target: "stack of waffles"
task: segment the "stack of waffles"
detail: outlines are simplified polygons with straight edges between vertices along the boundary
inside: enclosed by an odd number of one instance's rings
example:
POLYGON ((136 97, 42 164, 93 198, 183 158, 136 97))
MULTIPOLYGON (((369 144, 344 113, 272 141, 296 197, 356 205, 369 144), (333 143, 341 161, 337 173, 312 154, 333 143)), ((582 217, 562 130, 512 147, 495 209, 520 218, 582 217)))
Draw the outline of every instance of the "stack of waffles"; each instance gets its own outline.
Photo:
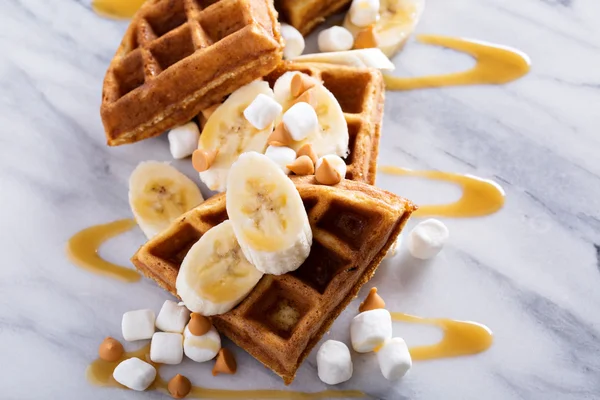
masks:
MULTIPOLYGON (((214 325, 225 335, 289 383, 293 381, 298 368, 332 323, 371 277, 416 207, 408 200, 374 187, 383 113, 384 91, 382 75, 378 70, 317 63, 282 62, 282 44, 276 12, 271 0, 148 0, 135 16, 107 72, 104 83, 101 113, 109 145, 121 145, 146 139, 194 119, 199 113, 255 79, 264 79, 272 85, 286 71, 299 71, 321 80, 341 105, 349 132, 349 149, 346 178, 335 186, 318 185, 314 176, 292 177, 308 215, 314 238, 309 256, 297 270, 283 275, 265 275, 244 300, 229 312, 212 317, 214 325)), ((132 258, 134 265, 145 275, 176 296, 175 282, 182 262, 191 247, 210 229, 228 218, 225 205, 225 194, 215 196, 180 217, 170 227, 147 242, 132 258)), ((291 6, 302 2, 282 0, 280 6, 292 22, 297 18, 306 33, 324 16, 344 6, 348 1, 323 1, 314 15, 291 6)))

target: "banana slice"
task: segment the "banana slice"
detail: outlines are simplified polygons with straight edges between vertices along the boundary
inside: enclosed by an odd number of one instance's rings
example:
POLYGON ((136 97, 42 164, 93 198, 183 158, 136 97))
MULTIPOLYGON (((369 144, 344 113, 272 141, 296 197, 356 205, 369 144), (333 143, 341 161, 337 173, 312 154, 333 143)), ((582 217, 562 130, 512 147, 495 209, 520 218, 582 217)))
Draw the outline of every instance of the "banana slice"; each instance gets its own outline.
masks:
MULTIPOLYGON (((301 147, 306 144, 311 144, 319 157, 328 154, 335 154, 341 157, 345 157, 348 153, 349 137, 347 124, 341 107, 334 95, 317 80, 307 76, 307 79, 314 81, 314 86, 306 92, 310 92, 311 102, 314 106, 318 119, 320 127, 318 131, 310 135, 303 140, 294 142, 290 147, 297 151, 301 147)), ((274 84, 274 89, 275 99, 282 105, 284 114, 293 104, 296 99, 291 92, 291 83, 294 76, 300 72, 290 71, 282 75, 274 84)))
POLYGON ((265 273, 279 275, 295 270, 305 261, 309 254, 312 242, 312 233, 307 214, 299 194, 293 183, 276 164, 264 155, 254 152, 244 153, 233 165, 228 178, 226 197, 226 208, 238 241, 247 259, 259 270, 265 273))
POLYGON ((377 48, 369 48, 365 49, 360 49, 345 51, 321 53, 309 54, 303 55, 298 57, 293 60, 294 62, 325 63, 344 65, 361 68, 374 68, 382 70, 394 70, 395 66, 383 52, 377 48))
MULTIPOLYGON (((373 26, 373 33, 378 48, 382 50, 384 54, 390 58, 400 50, 413 32, 419 20, 425 5, 425 0, 380 0, 379 19, 373 26)), ((356 37, 360 31, 364 29, 353 24, 348 13, 344 21, 343 26, 351 32, 356 37)))
POLYGON ((132 173, 129 180, 129 203, 138 224, 148 239, 167 228, 173 220, 204 201, 198 186, 186 176, 167 163, 152 161, 147 161, 139 164, 132 173))
POLYGON ((207 316, 222 314, 234 308, 240 301, 244 299, 261 278, 263 274, 259 271, 246 259, 234 234, 232 223, 227 220, 207 231, 190 249, 183 261, 176 280, 177 293, 189 310, 207 316))
POLYGON ((260 130, 255 128, 245 118, 243 112, 260 93, 273 98, 273 92, 266 81, 257 80, 237 90, 211 114, 203 128, 199 142, 198 149, 213 150, 218 150, 217 156, 209 169, 200 173, 200 179, 212 190, 223 192, 226 188, 227 176, 232 163, 244 152, 250 151, 265 152, 267 138, 273 130, 273 123, 260 130))

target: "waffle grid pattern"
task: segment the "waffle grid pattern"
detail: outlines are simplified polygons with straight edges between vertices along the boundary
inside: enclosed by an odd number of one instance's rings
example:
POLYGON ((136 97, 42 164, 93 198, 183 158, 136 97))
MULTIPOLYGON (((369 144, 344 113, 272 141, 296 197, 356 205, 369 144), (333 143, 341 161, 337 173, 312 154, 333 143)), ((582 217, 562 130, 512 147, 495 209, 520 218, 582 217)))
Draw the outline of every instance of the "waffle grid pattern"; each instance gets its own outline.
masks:
POLYGON ((345 160, 347 165, 346 179, 372 184, 375 184, 379 144, 381 133, 385 95, 384 83, 380 71, 373 69, 358 68, 318 63, 289 63, 282 64, 266 78, 272 86, 277 79, 284 73, 288 71, 297 71, 302 72, 322 81, 325 87, 332 92, 340 104, 348 126, 349 136, 349 153, 345 160))
POLYGON ((137 141, 159 134, 175 125, 189 121, 202 109, 218 101, 239 87, 269 73, 280 62, 282 48, 276 14, 270 0, 148 0, 138 12, 131 23, 105 77, 101 112, 109 145, 117 145, 137 141))
MULTIPOLYGON (((414 204, 392 194, 365 184, 346 180, 335 187, 316 185, 312 176, 293 178, 308 213, 313 233, 313 243, 309 257, 301 267, 293 272, 279 276, 265 275, 248 297, 230 312, 211 318, 220 331, 282 377, 287 385, 292 382, 301 363, 338 315, 356 295, 362 285, 368 281, 414 209, 414 204)), ((183 216, 167 230, 143 246, 132 259, 137 268, 147 276, 155 280, 165 289, 176 295, 175 282, 179 267, 188 250, 208 229, 227 219, 224 195, 217 195, 183 216)))

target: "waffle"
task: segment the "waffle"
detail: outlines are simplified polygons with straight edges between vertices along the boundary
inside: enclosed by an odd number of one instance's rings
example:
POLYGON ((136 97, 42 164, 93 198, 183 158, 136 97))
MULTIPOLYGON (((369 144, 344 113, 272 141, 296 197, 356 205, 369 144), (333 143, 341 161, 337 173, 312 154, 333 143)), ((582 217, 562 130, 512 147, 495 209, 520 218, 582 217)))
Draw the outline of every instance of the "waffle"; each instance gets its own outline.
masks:
POLYGON ((379 70, 318 63, 302 63, 284 62, 266 78, 272 86, 279 76, 288 71, 300 71, 323 81, 324 86, 331 91, 341 105, 347 123, 350 138, 349 143, 349 154, 346 158, 347 170, 346 179, 374 184, 376 177, 377 161, 381 132, 385 94, 385 90, 382 76, 379 70))
POLYGON ((311 31, 327 17, 341 10, 352 1, 350 0, 276 0, 275 4, 277 8, 282 14, 285 20, 297 29, 305 36, 311 31))
MULTIPOLYGON (((410 215, 416 208, 410 201, 367 184, 346 180, 335 186, 317 185, 313 176, 292 178, 304 203, 313 232, 313 243, 309 257, 296 271, 279 276, 265 275, 246 298, 234 309, 222 315, 210 317, 217 329, 281 377, 287 385, 291 383, 299 366, 337 317, 374 273, 387 251, 397 238, 410 215)), ((176 277, 182 261, 190 248, 207 230, 227 219, 224 193, 215 196, 182 216, 166 230, 142 246, 131 260, 138 270, 176 296, 176 277)))
POLYGON ((191 120, 203 109, 217 102, 238 88, 271 72, 282 59, 282 44, 276 12, 270 0, 148 0, 135 15, 109 67, 104 80, 101 114, 108 144, 112 146, 136 142, 159 134, 168 129, 191 120))

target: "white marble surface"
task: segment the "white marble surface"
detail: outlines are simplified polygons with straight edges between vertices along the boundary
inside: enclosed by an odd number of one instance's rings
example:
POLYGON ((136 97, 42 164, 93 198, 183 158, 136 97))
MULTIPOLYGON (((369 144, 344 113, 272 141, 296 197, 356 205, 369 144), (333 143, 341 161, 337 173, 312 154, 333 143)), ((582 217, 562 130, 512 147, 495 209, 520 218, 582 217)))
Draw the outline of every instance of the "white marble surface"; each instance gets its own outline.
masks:
MULTIPOLYGON (((529 76, 508 85, 447 88, 388 94, 379 163, 469 173, 498 180, 508 193, 505 209, 485 218, 445 220, 451 231, 451 242, 436 260, 419 266, 402 250, 399 256, 383 264, 373 281, 393 309, 414 314, 476 320, 489 326, 496 336, 492 349, 476 356, 417 363, 402 382, 393 385, 383 379, 371 356, 355 356, 355 376, 340 388, 362 389, 378 399, 594 399, 600 397, 600 247, 600 46, 599 3, 595 0, 430 0, 418 32, 472 37, 517 47, 530 55, 534 66, 529 76)), ((108 334, 119 338, 121 313, 134 308, 151 307, 157 311, 167 295, 147 279, 129 286, 73 267, 65 257, 65 243, 73 233, 88 226, 130 216, 127 201, 127 177, 140 160, 170 160, 166 137, 117 148, 106 148, 99 112, 103 74, 127 24, 102 19, 92 13, 87 0, 5 0, 0 3, 0 115, 1 249, 3 253, 0 286, 0 399, 122 399, 167 398, 160 394, 91 387, 83 376, 86 366, 95 358, 97 345, 108 334)), ((278 378, 238 349, 239 376, 212 378, 207 364, 164 368, 165 378, 182 370, 198 385, 226 388, 285 388, 278 378)), ((473 63, 467 56, 412 43, 395 59, 399 74, 412 75, 461 69, 473 63)), ((444 202, 458 197, 458 189, 438 183, 379 175, 377 184, 421 203, 444 202)), ((124 264, 145 238, 137 229, 104 246, 102 255, 124 264)), ((313 391, 326 388, 316 377, 314 351, 289 389, 313 391)), ((397 325, 393 329, 412 345, 434 342, 441 335, 433 328, 397 325)), ((358 303, 354 302, 335 324, 329 337, 348 340, 348 322, 358 303)), ((196 179, 187 160, 173 164, 196 179)))

